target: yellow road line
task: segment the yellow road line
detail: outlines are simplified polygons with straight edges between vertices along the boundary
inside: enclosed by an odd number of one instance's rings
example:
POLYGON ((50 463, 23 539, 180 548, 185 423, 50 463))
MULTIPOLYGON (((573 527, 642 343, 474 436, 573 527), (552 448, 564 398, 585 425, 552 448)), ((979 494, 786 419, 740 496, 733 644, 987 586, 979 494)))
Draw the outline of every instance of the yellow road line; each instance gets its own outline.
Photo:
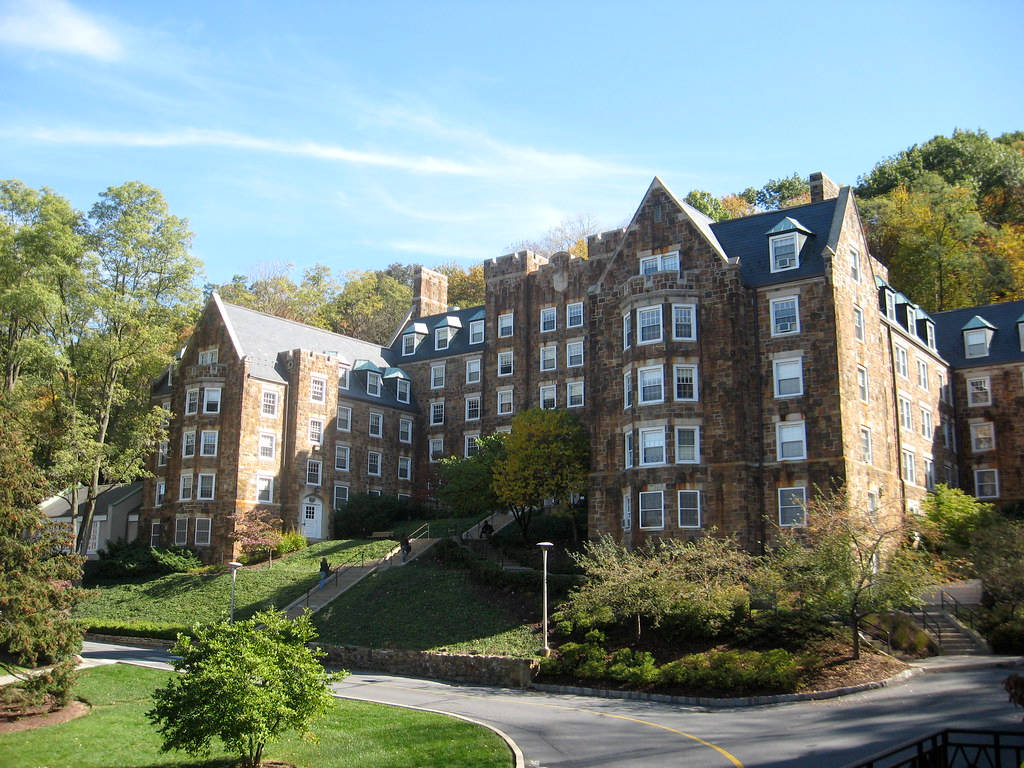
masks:
MULTIPOLYGON (((695 735, 657 723, 637 718, 615 714, 605 713, 588 709, 535 701, 516 701, 518 704, 577 712, 632 722, 660 729, 683 736, 715 751, 728 760, 736 768, 744 768, 743 764, 734 756, 724 749, 695 735)), ((407 686, 402 686, 389 683, 359 683, 359 685, 368 685, 422 693, 439 693, 433 691, 407 686)), ((445 690, 443 695, 462 698, 479 700, 483 697, 457 693, 445 690)), ((487 697, 493 699, 499 697, 487 697)))

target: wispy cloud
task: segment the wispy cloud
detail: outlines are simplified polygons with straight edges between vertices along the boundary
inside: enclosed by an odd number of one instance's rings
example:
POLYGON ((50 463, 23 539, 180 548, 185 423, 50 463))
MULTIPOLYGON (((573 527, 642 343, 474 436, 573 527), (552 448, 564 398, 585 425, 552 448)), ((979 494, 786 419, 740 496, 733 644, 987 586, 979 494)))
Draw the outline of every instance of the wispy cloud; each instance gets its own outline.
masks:
POLYGON ((0 42, 20 47, 43 51, 77 54, 107 61, 116 59, 122 54, 122 46, 114 34, 88 15, 63 0, 32 0, 32 2, 12 3, 0 10, 0 42))

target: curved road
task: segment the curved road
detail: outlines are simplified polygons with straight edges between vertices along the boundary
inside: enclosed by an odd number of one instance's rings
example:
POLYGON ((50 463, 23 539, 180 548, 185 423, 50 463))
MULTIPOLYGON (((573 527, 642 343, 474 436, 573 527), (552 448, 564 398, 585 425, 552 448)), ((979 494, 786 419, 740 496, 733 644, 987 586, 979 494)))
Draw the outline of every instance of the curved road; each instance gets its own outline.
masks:
MULTIPOLYGON (((646 702, 561 695, 452 684, 380 674, 355 674, 333 687, 341 697, 424 708, 466 716, 494 726, 510 736, 520 747, 528 765, 546 768, 580 768, 584 766, 614 766, 618 768, 661 768, 668 766, 723 768, 816 768, 842 766, 892 746, 947 727, 1023 730, 1020 712, 1014 710, 1001 686, 1008 669, 990 667, 919 675, 895 686, 833 699, 724 710, 646 702)), ((82 656, 88 658, 159 664, 168 657, 162 650, 86 642, 82 656)))

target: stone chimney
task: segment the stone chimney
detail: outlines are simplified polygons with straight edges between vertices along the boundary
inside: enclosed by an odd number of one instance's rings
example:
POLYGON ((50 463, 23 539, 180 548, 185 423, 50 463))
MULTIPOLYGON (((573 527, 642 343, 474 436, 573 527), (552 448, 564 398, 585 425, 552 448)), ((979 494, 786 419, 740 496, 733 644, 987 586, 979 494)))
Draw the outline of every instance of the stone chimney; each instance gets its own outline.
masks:
POLYGON ((419 266, 414 275, 412 317, 417 318, 444 313, 448 310, 448 279, 445 275, 427 268, 419 266))
POLYGON ((816 172, 809 175, 810 197, 812 203, 821 202, 825 200, 837 198, 839 194, 839 186, 822 172, 816 172))

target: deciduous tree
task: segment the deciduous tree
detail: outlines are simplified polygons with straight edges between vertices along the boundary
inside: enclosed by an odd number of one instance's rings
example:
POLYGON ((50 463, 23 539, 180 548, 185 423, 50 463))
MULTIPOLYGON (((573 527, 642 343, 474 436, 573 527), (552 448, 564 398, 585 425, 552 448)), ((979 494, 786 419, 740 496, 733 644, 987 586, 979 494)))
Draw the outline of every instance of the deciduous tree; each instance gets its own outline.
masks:
POLYGON ((453 457, 443 458, 438 465, 439 487, 436 493, 438 500, 454 514, 467 516, 483 511, 491 511, 500 504, 493 489, 496 467, 505 455, 505 435, 501 433, 478 438, 478 451, 475 455, 463 458, 453 457))

